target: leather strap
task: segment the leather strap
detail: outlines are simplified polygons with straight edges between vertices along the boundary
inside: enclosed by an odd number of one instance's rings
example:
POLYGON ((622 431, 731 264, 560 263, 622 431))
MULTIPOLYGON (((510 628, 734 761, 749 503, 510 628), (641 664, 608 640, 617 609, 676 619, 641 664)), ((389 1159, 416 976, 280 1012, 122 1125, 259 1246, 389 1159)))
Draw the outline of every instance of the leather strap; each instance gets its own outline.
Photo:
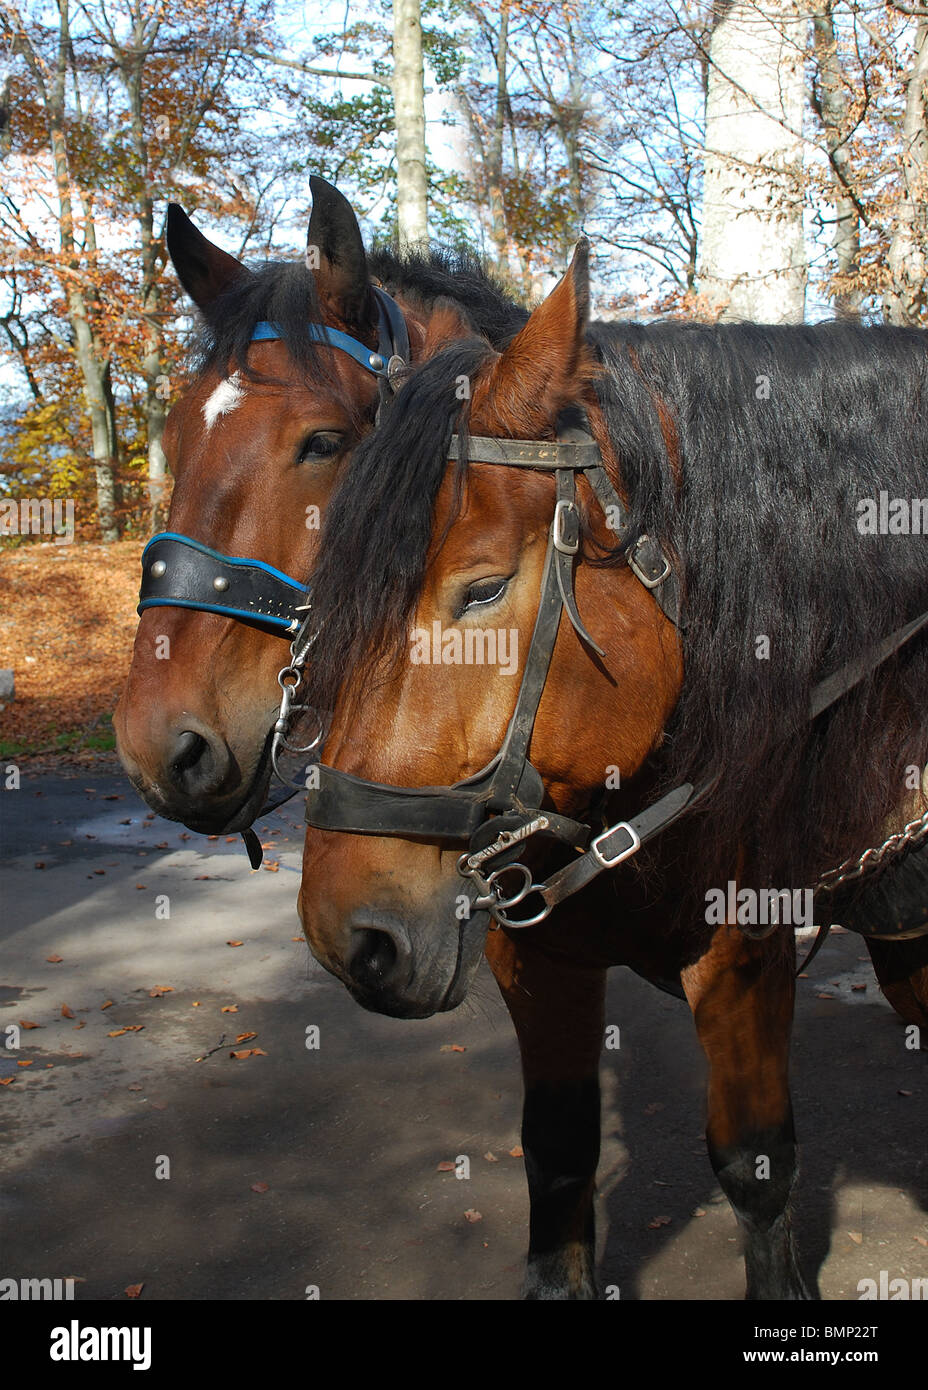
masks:
POLYGON ((143 551, 139 612, 158 606, 176 606, 217 613, 283 637, 290 637, 298 630, 307 598, 307 587, 264 562, 226 556, 182 534, 167 532, 153 536, 143 551))

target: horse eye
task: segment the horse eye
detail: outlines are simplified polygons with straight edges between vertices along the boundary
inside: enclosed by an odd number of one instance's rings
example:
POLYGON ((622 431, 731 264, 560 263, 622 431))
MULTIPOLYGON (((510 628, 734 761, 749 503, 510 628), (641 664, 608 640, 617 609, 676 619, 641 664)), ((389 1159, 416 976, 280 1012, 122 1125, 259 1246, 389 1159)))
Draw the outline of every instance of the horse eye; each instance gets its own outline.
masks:
POLYGON ((339 452, 343 446, 344 436, 340 433, 333 431, 319 431, 310 436, 303 445, 299 455, 299 462, 331 457, 339 452))
POLYGON ((490 604, 499 599, 504 593, 509 581, 494 578, 474 584, 467 592, 463 606, 462 612, 474 607, 490 604))

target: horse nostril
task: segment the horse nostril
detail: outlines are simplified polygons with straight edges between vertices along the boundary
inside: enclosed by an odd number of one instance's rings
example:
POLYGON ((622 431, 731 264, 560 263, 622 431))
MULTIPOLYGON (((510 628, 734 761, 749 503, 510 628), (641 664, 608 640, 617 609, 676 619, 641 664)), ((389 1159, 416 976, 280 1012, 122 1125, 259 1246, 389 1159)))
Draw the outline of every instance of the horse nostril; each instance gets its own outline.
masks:
POLYGON ((357 941, 349 966, 349 973, 357 985, 368 990, 380 990, 392 972, 397 960, 397 950, 393 937, 382 931, 368 928, 356 932, 357 941))
POLYGON ((218 738, 210 738, 190 729, 179 732, 176 738, 170 761, 170 776, 175 787, 188 796, 202 796, 222 791, 230 771, 231 757, 224 743, 218 738))
POLYGON ((199 734, 193 731, 185 730, 178 736, 175 746, 172 762, 172 770, 176 773, 183 773, 196 764, 208 747, 206 740, 199 734))

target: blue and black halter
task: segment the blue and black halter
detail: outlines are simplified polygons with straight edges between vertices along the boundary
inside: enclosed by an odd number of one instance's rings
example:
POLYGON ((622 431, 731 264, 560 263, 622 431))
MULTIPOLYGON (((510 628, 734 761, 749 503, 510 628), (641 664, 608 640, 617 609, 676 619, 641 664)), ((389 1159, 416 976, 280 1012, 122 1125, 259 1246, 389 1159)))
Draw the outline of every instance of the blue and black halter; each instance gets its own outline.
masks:
MULTIPOLYGON (((299 628, 307 601, 308 585, 261 561, 227 556, 190 537, 173 532, 155 534, 142 553, 142 577, 138 612, 157 606, 181 607, 225 615, 284 638, 292 638, 299 628)), ((388 394, 390 377, 409 361, 409 339, 403 314, 393 299, 378 287, 372 287, 378 308, 378 347, 374 350, 345 333, 318 323, 307 324, 307 333, 312 340, 346 353, 380 381, 382 401, 388 394)), ((252 341, 277 340, 281 335, 277 325, 259 321, 252 334, 252 341)))

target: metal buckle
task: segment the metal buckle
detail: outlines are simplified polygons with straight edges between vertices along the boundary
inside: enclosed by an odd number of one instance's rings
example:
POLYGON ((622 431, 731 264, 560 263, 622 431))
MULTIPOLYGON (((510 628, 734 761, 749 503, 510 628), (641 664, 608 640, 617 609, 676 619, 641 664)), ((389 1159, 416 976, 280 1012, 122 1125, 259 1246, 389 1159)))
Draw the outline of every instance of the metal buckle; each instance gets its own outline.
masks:
POLYGON ((670 577, 672 570, 671 564, 660 547, 658 549, 664 562, 664 571, 655 578, 649 577, 637 562, 635 555, 639 547, 646 542, 650 542, 651 538, 645 533, 638 540, 628 557, 628 565, 642 584, 649 590, 656 588, 670 577))
POLYGON ((640 836, 628 822, 620 822, 604 831, 592 841, 589 848, 597 862, 605 869, 609 869, 635 854, 641 846, 640 836), (600 851, 598 847, 601 842, 620 829, 626 830, 632 839, 632 844, 626 849, 621 851, 614 857, 607 859, 600 851))
POLYGON ((579 548, 579 515, 574 501, 569 499, 562 499, 557 501, 552 524, 552 541, 555 549, 561 553, 571 555, 576 554, 579 548), (567 516, 577 521, 577 531, 571 544, 565 529, 567 524, 565 520, 567 516))

